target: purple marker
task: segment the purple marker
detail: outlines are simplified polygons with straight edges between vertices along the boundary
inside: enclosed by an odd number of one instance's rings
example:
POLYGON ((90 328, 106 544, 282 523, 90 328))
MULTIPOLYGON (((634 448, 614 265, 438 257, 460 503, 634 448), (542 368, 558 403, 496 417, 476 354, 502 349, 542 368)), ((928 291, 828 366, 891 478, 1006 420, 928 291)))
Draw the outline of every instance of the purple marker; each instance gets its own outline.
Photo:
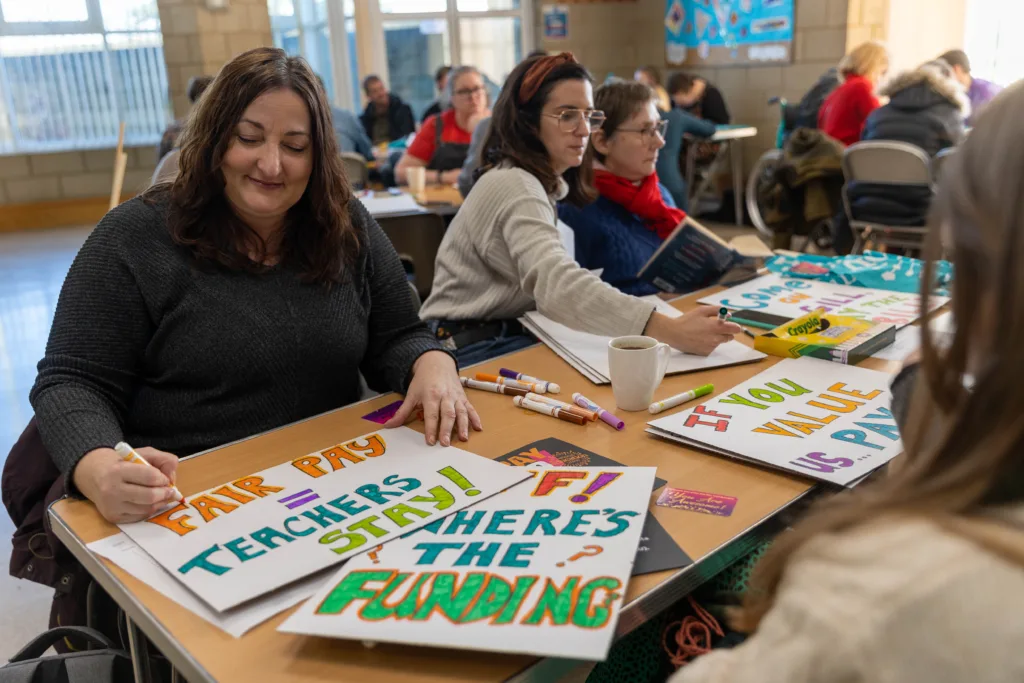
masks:
POLYGON ((560 386, 552 382, 550 382, 524 374, 506 368, 499 369, 500 376, 510 379, 537 384, 545 389, 540 393, 552 393, 556 394, 560 392, 560 386))
POLYGON ((624 422, 616 416, 602 408, 592 401, 588 399, 579 392, 572 394, 573 401, 579 406, 597 413, 600 419, 608 424, 618 430, 623 430, 625 426, 624 422))

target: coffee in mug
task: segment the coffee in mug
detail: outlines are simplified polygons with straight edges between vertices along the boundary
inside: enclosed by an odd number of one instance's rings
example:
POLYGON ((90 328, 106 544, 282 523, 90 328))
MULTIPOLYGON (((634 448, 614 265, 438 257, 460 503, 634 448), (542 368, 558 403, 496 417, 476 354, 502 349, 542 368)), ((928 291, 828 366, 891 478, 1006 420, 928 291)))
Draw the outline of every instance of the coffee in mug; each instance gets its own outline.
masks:
POLYGON ((671 350, 669 346, 650 337, 642 336, 626 336, 615 338, 609 341, 609 373, 616 404, 620 409, 628 411, 646 411, 652 402, 654 393, 662 380, 666 371, 671 350))

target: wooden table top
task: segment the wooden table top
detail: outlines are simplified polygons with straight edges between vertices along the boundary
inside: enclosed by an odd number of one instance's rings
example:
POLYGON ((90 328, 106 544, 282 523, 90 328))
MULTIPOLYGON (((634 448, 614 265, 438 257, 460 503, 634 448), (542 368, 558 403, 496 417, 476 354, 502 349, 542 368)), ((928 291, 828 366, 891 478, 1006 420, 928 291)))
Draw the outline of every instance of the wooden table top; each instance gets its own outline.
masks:
MULTIPOLYGON (((449 205, 456 208, 461 206, 464 200, 461 194, 457 188, 451 185, 427 185, 421 197, 417 197, 417 201, 428 208, 433 204, 438 204, 449 205)), ((403 186, 401 189, 407 192, 409 191, 407 186, 403 186)))
MULTIPOLYGON (((50 508, 58 533, 97 579, 192 683, 202 680, 235 681, 287 679, 294 682, 355 681, 393 682, 504 681, 539 663, 536 657, 382 644, 370 650, 357 642, 279 633, 275 630, 293 608, 235 639, 163 596, 108 561, 95 558, 82 545, 118 532, 116 527, 103 520, 90 502, 64 499, 50 508)), ((714 552, 810 491, 813 481, 698 451, 644 434, 648 414, 616 411, 628 426, 620 433, 599 421, 580 426, 512 407, 510 397, 476 391, 469 392, 486 428, 460 447, 491 459, 537 440, 553 436, 631 466, 655 466, 668 485, 737 497, 738 503, 732 516, 720 517, 655 506, 652 497, 649 511, 697 564, 713 557, 714 552)), ((395 400, 391 393, 181 461, 177 486, 187 495, 368 432, 376 426, 360 417, 395 400)), ((595 386, 541 344, 475 367, 472 371, 496 372, 502 365, 561 384, 561 399, 578 391, 611 410, 615 404, 610 386, 595 386)), ((758 363, 667 377, 654 396, 662 398, 711 382, 721 394, 779 361, 770 357, 758 363)), ((630 617, 636 626, 644 618, 630 607, 654 596, 659 610, 679 596, 668 595, 669 581, 681 570, 672 570, 632 578, 619 624, 630 617)), ((864 367, 894 372, 899 365, 869 358, 864 367)), ((697 294, 672 302, 683 311, 694 308, 697 294)), ((738 340, 751 345, 749 337, 740 334, 738 340)), ((422 431, 422 422, 410 425, 422 431)))

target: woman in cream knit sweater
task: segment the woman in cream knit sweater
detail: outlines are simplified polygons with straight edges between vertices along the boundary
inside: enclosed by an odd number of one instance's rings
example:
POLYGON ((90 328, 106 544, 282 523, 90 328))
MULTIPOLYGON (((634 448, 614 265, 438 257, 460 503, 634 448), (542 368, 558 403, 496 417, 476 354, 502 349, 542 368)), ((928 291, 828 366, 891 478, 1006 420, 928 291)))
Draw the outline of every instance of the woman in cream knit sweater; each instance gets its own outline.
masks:
POLYGON ((526 59, 511 73, 495 107, 490 129, 482 150, 483 173, 451 225, 438 252, 432 293, 421 310, 422 319, 433 321, 442 338, 451 337, 461 363, 474 362, 519 348, 531 341, 517 331, 514 319, 533 308, 550 318, 575 329, 607 336, 646 334, 683 351, 706 355, 741 331, 737 325, 719 321, 716 310, 707 306, 675 320, 655 312, 653 303, 623 294, 576 264, 563 247, 556 228, 555 202, 563 199, 579 205, 594 200, 589 163, 581 167, 591 129, 603 120, 601 112, 594 111, 591 77, 570 53, 526 59))
MULTIPOLYGON (((1024 406, 1024 270, 1024 138, 1018 132, 1024 113, 1024 87, 1015 87, 993 100, 968 138, 946 164, 933 207, 928 253, 934 260, 943 246, 955 263, 953 307, 957 333, 949 348, 938 350, 923 325, 923 362, 904 371, 893 384, 894 410, 901 424, 906 453, 889 477, 835 498, 791 533, 784 534, 756 571, 738 626, 754 633, 743 645, 702 656, 673 676, 670 683, 803 683, 831 681, 913 683, 995 683, 1024 681, 1024 406)), ((931 263, 921 282, 933 282, 931 263)))

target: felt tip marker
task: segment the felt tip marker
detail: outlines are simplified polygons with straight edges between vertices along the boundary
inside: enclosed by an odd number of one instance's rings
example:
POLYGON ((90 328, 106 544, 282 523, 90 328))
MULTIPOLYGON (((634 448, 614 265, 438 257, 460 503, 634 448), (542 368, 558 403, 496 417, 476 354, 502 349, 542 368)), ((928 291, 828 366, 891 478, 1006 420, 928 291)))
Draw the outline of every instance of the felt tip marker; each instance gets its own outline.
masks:
POLYGON ((540 384, 545 386, 546 391, 541 393, 560 393, 560 387, 557 383, 550 382, 505 368, 500 368, 499 373, 501 376, 509 379, 540 384))
POLYGON ((573 401, 580 407, 597 413, 600 420, 613 427, 618 430, 624 429, 625 425, 624 421, 587 398, 578 392, 572 395, 573 401))
POLYGON ((721 307, 718 313, 718 320, 723 322, 728 320, 731 316, 727 308, 721 307))
POLYGON ((484 373, 476 373, 475 379, 479 381, 490 382, 527 390, 536 393, 546 393, 546 387, 541 384, 516 380, 501 376, 484 373))
POLYGON ((513 400, 515 405, 526 409, 579 425, 584 425, 588 421, 584 417, 552 405, 531 401, 523 397, 515 397, 513 400))
MULTIPOLYGON (((156 468, 135 451, 131 446, 124 442, 120 442, 115 445, 114 449, 118 456, 124 461, 156 468)), ((174 495, 175 500, 184 501, 184 497, 175 485, 171 484, 169 487, 174 495)))
POLYGON ((525 396, 530 392, 526 389, 521 389, 496 383, 479 381, 464 377, 459 377, 463 386, 468 388, 500 394, 516 396, 525 396))
POLYGON ((675 407, 684 403, 713 393, 714 389, 713 384, 707 384, 692 390, 668 398, 650 405, 648 410, 652 414, 657 414, 661 412, 675 407))
POLYGON ((566 403, 547 396, 536 394, 531 392, 524 397, 529 400, 558 407, 583 417, 590 421, 596 421, 598 417, 597 413, 580 407, 579 406, 566 403))

